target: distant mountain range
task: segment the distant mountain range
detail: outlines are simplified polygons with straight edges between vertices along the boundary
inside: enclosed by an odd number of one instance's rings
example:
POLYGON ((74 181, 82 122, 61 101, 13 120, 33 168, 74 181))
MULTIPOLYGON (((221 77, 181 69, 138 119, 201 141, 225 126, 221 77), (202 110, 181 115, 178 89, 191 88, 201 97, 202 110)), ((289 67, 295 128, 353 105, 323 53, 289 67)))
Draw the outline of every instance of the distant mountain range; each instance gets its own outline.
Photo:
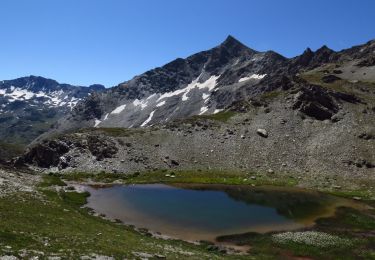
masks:
POLYGON ((0 139, 4 143, 19 145, 24 145, 29 143, 38 136, 48 130, 57 120, 71 112, 78 102, 88 97, 91 93, 105 90, 103 85, 93 85, 88 87, 74 86, 66 84, 60 84, 54 80, 33 76, 19 78, 14 80, 6 80, 0 81, 0 139))

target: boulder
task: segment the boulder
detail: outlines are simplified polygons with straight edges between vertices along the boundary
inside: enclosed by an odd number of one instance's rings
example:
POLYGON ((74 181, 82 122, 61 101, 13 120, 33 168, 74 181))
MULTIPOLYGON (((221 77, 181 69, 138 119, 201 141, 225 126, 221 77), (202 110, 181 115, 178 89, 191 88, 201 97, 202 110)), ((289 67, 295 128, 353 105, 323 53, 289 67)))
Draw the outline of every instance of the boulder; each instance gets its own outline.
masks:
POLYGON ((264 129, 259 128, 258 130, 257 128, 257 134, 262 137, 267 138, 268 136, 268 132, 264 129))

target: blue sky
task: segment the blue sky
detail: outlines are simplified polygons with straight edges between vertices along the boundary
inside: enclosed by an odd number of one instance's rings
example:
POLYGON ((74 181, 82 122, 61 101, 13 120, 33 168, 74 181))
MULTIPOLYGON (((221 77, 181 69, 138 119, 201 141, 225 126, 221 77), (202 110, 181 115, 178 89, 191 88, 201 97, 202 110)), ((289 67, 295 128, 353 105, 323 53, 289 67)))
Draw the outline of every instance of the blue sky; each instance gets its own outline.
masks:
POLYGON ((211 48, 219 44, 230 34, 251 48, 263 51, 272 49, 287 57, 298 55, 307 47, 316 49, 325 44, 337 51, 375 38, 375 1, 369 0, 223 0, 0 0, 0 79, 10 79, 27 75, 39 75, 55 79, 61 82, 82 85, 100 83, 109 87, 129 79, 136 75, 155 67, 160 66, 178 57, 186 57, 196 52, 211 48))

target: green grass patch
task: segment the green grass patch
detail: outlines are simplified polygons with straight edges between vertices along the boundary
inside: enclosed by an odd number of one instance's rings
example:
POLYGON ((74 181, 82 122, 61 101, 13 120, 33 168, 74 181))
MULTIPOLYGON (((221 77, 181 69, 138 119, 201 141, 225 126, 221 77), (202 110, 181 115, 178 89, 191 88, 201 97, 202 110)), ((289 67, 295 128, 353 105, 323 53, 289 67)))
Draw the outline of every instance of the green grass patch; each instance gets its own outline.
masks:
POLYGON ((222 122, 226 122, 231 118, 237 114, 236 112, 232 111, 222 111, 215 114, 207 115, 203 115, 195 116, 193 117, 205 119, 218 121, 222 122))
POLYGON ((318 220, 317 224, 320 228, 331 231, 335 231, 344 229, 349 230, 361 231, 362 232, 375 230, 375 218, 373 215, 375 212, 360 211, 352 208, 343 207, 336 210, 336 218, 326 218, 318 220))
POLYGON ((278 90, 274 90, 274 91, 267 92, 263 94, 262 94, 260 98, 263 100, 267 100, 276 98, 283 94, 283 92, 278 90))
POLYGON ((21 193, 0 199, 0 255, 13 255, 25 259, 29 259, 33 256, 38 256, 45 260, 49 256, 60 256, 67 259, 78 259, 82 256, 94 254, 112 256, 116 259, 135 259, 133 252, 140 252, 163 255, 170 259, 183 259, 187 257, 191 259, 211 259, 226 258, 226 256, 216 252, 210 252, 204 247, 186 243, 182 241, 172 240, 168 241, 154 238, 138 233, 129 227, 90 215, 87 209, 80 208, 85 202, 88 195, 72 192, 56 192, 50 189, 40 188, 40 192, 44 195, 42 199, 32 197, 28 194, 21 193), (188 257, 185 252, 193 253, 188 257))
POLYGON ((65 182, 61 180, 60 176, 57 174, 51 174, 43 176, 43 181, 38 185, 41 187, 58 186, 66 186, 66 184, 65 182))
POLYGON ((132 129, 126 128, 85 128, 78 131, 81 133, 102 133, 109 136, 116 137, 126 137, 131 136, 135 134, 140 134, 145 133, 146 130, 145 129, 137 128, 132 129))
POLYGON ((356 197, 360 198, 364 200, 373 200, 374 196, 374 192, 373 192, 366 190, 354 190, 350 191, 340 190, 336 190, 327 192, 333 195, 348 198, 352 198, 356 197))
POLYGON ((190 183, 213 184, 244 185, 255 185, 259 186, 261 185, 284 186, 294 186, 299 183, 295 178, 289 177, 279 178, 281 177, 272 174, 248 172, 213 170, 165 170, 150 171, 141 173, 137 172, 132 174, 112 173, 94 173, 76 172, 65 174, 61 177, 67 181, 85 181, 89 180, 98 182, 111 183, 115 181, 119 181, 128 184, 132 183, 136 184, 155 183, 190 183))
POLYGON ((7 160, 15 157, 21 155, 24 150, 25 146, 21 144, 8 143, 1 141, 0 142, 0 159, 3 160, 7 160))

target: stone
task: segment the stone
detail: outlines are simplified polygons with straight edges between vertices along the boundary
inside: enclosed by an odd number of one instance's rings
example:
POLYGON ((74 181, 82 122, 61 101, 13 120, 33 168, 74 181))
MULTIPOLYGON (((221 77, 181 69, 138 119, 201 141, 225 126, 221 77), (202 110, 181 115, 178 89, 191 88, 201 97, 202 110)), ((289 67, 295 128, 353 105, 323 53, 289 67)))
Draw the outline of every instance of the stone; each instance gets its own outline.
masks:
POLYGON ((267 138, 268 136, 268 132, 264 129, 259 128, 258 130, 257 128, 257 134, 261 136, 262 137, 267 138))
POLYGON ((275 173, 274 172, 272 169, 268 169, 267 172, 271 174, 275 173))

